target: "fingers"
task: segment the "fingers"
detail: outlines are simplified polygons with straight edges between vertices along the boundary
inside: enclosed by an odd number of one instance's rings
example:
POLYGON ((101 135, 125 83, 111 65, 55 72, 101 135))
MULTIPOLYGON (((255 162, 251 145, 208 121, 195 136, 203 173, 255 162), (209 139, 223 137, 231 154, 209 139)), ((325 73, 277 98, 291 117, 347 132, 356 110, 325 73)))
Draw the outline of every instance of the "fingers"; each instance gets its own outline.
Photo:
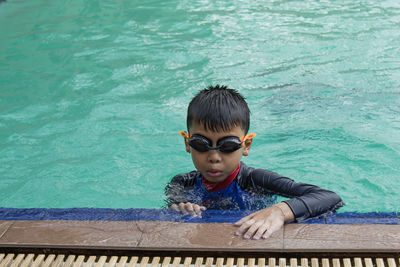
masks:
POLYGON ((169 207, 172 209, 176 211, 180 212, 180 210, 178 206, 179 205, 173 204, 169 207))
POLYGON ((277 231, 283 226, 284 222, 284 218, 280 211, 274 209, 269 208, 261 210, 243 218, 234 224, 241 227, 236 231, 235 235, 243 235, 244 238, 248 239, 252 238, 255 239, 266 238, 270 237, 273 233, 277 231))
POLYGON ((201 215, 202 211, 200 206, 196 204, 195 204, 191 207, 193 207, 193 213, 190 215, 195 216, 197 216, 201 218, 201 215))
POLYGON ((265 239, 270 237, 273 233, 277 232, 280 228, 280 227, 271 226, 270 228, 263 232, 265 233, 262 234, 262 238, 265 239))
POLYGON ((240 226, 245 222, 251 219, 254 215, 255 214, 251 214, 249 215, 245 217, 244 217, 238 221, 233 224, 236 226, 240 226))
POLYGON ((240 227, 236 232, 235 234, 238 235, 243 235, 256 221, 252 219, 249 219, 249 220, 242 223, 240 227))
POLYGON ((183 215, 187 215, 188 213, 187 208, 186 210, 186 206, 187 202, 186 204, 184 203, 180 202, 182 203, 179 203, 178 208, 179 206, 179 210, 183 215))
POLYGON ((184 215, 190 215, 196 217, 201 217, 201 215, 202 211, 206 210, 206 207, 195 204, 188 202, 186 203, 179 203, 178 205, 174 204, 170 206, 170 208, 176 211, 180 212, 184 215))
POLYGON ((280 227, 272 227, 270 222, 267 220, 268 221, 263 220, 259 220, 257 221, 253 219, 250 220, 242 224, 240 228, 236 231, 235 235, 244 235, 242 236, 246 239, 254 238, 253 239, 257 240, 261 238, 267 238, 271 235, 276 231, 280 229, 280 227))
POLYGON ((265 223, 260 226, 255 234, 254 233, 253 239, 255 239, 257 240, 261 238, 268 238, 271 233, 271 228, 268 223, 265 223))
MULTIPOLYGON (((264 221, 255 221, 248 229, 244 234, 243 236, 245 239, 249 239, 253 237, 253 239, 257 239, 252 235, 264 225, 264 221)), ((266 227, 265 228, 266 230, 266 227)))

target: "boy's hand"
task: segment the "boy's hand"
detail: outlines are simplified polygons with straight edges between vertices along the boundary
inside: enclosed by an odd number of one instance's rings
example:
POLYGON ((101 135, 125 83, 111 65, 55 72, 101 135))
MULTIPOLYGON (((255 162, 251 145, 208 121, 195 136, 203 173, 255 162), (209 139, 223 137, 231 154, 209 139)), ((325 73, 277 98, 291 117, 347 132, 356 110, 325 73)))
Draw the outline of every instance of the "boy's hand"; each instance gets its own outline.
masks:
POLYGON ((206 207, 195 204, 188 202, 186 203, 179 203, 179 205, 173 204, 171 206, 172 209, 176 211, 180 212, 184 215, 186 215, 188 214, 195 217, 200 217, 201 219, 201 215, 202 211, 206 210, 206 207))
POLYGON ((236 226, 240 226, 240 228, 236 231, 235 235, 243 235, 244 238, 248 239, 252 238, 255 239, 266 238, 270 237, 273 233, 277 231, 282 227, 285 222, 294 220, 294 216, 293 213, 287 204, 283 202, 267 208, 256 212, 249 215, 243 218, 234 224, 236 226))

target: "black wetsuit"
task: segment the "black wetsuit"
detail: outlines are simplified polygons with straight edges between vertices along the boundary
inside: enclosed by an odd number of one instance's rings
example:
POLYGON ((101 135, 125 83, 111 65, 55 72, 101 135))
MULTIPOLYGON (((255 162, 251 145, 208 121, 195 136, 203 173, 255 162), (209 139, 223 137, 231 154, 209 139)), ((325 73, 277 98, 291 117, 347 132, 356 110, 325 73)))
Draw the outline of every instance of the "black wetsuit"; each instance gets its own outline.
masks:
POLYGON ((276 195, 284 196, 291 199, 283 201, 287 203, 293 212, 297 222, 320 216, 343 206, 341 198, 335 193, 310 184, 298 183, 287 177, 283 177, 278 174, 268 170, 248 167, 242 162, 239 172, 236 178, 228 187, 216 192, 208 192, 202 185, 200 172, 195 171, 175 176, 167 185, 165 189, 168 206, 182 202, 189 202, 205 206, 209 209, 226 209, 257 210, 268 207, 276 202, 276 195))

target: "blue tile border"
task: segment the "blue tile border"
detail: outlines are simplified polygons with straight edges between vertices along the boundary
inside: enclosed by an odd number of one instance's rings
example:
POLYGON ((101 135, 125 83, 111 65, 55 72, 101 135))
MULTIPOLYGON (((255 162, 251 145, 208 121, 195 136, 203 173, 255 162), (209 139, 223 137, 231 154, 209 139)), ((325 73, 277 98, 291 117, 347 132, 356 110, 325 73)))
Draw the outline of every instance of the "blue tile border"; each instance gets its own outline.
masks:
MULTIPOLYGON (((207 210, 202 213, 202 218, 194 217, 187 215, 183 216, 175 211, 168 209, 121 209, 99 208, 87 208, 53 209, 35 208, 24 209, 16 208, 4 208, 0 207, 0 220, 66 220, 127 221, 143 220, 152 221, 168 221, 194 223, 232 223, 237 221, 241 218, 251 213, 253 211, 223 210, 207 210)), ((396 225, 400 224, 400 218, 396 212, 372 212, 368 213, 348 212, 342 213, 334 213, 323 216, 319 218, 310 219, 302 223, 311 224, 383 224, 396 225)))
POLYGON ((326 217, 327 224, 390 224, 395 225, 400 224, 400 219, 395 212, 387 212, 383 213, 375 212, 366 213, 350 212, 343 213, 333 214, 326 217))
POLYGON ((46 212, 46 209, 33 209, 35 208, 30 209, 26 209, 8 208, 0 208, 0 219, 3 220, 42 220, 46 212))

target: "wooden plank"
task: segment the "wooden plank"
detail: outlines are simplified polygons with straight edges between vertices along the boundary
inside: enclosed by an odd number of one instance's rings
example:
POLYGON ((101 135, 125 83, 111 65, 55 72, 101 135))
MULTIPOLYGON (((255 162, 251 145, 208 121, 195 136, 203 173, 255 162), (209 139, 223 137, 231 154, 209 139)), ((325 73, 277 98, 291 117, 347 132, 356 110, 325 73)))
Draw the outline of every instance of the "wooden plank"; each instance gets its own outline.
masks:
POLYGON ((82 264, 85 258, 85 256, 83 255, 79 255, 75 261, 73 265, 73 267, 81 267, 82 264))
POLYGON ((205 267, 212 267, 213 262, 213 258, 211 257, 207 257, 206 260, 205 267))
POLYGON ((154 267, 158 267, 160 261, 160 257, 156 256, 157 257, 153 257, 151 263, 151 265, 149 266, 154 267))
MULTIPOLYGON (((189 267, 190 266, 192 261, 192 257, 185 257, 185 259, 183 265, 185 267, 189 267)), ((155 265, 154 267, 156 267, 155 265)))
POLYGON ((69 255, 66 260, 63 266, 64 267, 70 267, 75 259, 75 255, 69 255))
POLYGON ((269 258, 268 263, 268 267, 276 267, 276 259, 274 258, 269 258))
POLYGON ((297 258, 290 258, 290 267, 298 267, 298 265, 297 258))
POLYGON ((334 258, 333 257, 332 262, 333 267, 340 267, 341 266, 340 261, 338 258, 334 258))
POLYGON ((103 267, 105 265, 107 258, 106 256, 100 256, 100 257, 97 262, 95 266, 96 267, 103 267))
POLYGON ((16 258, 14 260, 10 266, 11 267, 16 267, 21 263, 25 256, 25 254, 18 254, 16 258))
POLYGON ((397 267, 396 264, 395 259, 393 258, 389 258, 387 259, 388 265, 390 267, 397 267))
POLYGON ((228 258, 226 263, 226 267, 233 267, 234 265, 234 258, 228 258))
POLYGON ((174 257, 173 264, 172 262, 172 267, 176 267, 179 266, 181 261, 181 257, 174 257))
POLYGON ((65 255, 61 254, 57 256, 55 260, 52 264, 51 267, 60 267, 64 259, 65 255))
POLYGON ((96 259, 96 256, 90 256, 86 262, 85 261, 84 267, 92 267, 96 259))
POLYGON ((365 267, 373 267, 373 263, 371 258, 366 258, 364 259, 365 265, 365 267))
POLYGON ((224 258, 219 257, 219 259, 218 257, 215 265, 217 267, 223 267, 224 258))
POLYGON ((236 266, 239 267, 244 267, 244 258, 237 258, 237 262, 236 266))
POLYGON ((354 259, 354 263, 355 267, 363 267, 362 260, 361 258, 357 257, 355 258, 354 259))
POLYGON ((31 266, 33 267, 37 267, 43 264, 43 263, 45 256, 44 254, 39 254, 34 261, 31 266))
POLYGON ((279 267, 286 267, 286 258, 279 258, 279 267))
POLYGON ((164 257, 163 261, 161 265, 161 267, 168 267, 171 261, 171 257, 164 257))
POLYGON ((118 260, 118 257, 116 256, 112 256, 109 261, 107 265, 107 267, 115 267, 116 264, 118 260))
POLYGON ((201 267, 203 262, 203 257, 197 257, 194 265, 196 267, 201 267))
POLYGON ((254 267, 255 265, 255 258, 248 258, 248 260, 247 267, 254 267))
POLYGON ((312 258, 311 261, 311 266, 314 267, 319 267, 319 262, 318 258, 312 258))
POLYGON ((352 267, 351 259, 349 258, 344 258, 343 261, 344 267, 352 267))
POLYGON ((128 257, 127 256, 123 256, 121 257, 120 257, 116 267, 124 267, 128 260, 128 257))
POLYGON ((135 267, 138 261, 138 257, 136 256, 132 256, 129 263, 128 263, 127 267, 135 267))
POLYGON ((257 266, 260 267, 265 267, 266 262, 265 259, 266 258, 259 258, 258 261, 257 266))
POLYGON ((33 259, 35 255, 32 253, 30 254, 28 254, 25 258, 23 262, 21 263, 20 267, 26 267, 30 266, 33 261, 33 259))
POLYGON ((12 260, 13 260, 15 255, 13 254, 7 254, 7 255, 3 261, 1 262, 0 263, 0 267, 4 267, 9 265, 12 260))
POLYGON ((0 253, 0 264, 1 262, 5 256, 5 254, 4 253, 0 253))
POLYGON ((55 255, 53 254, 49 254, 51 255, 48 255, 42 267, 49 267, 53 262, 55 258, 55 255))
POLYGON ((325 258, 322 258, 322 267, 330 267, 329 259, 325 258))
POLYGON ((223 267, 224 259, 225 258, 218 257, 216 260, 215 266, 218 267, 223 267))
POLYGON ((376 261, 376 266, 379 267, 385 267, 384 262, 382 258, 377 258, 376 261))
POLYGON ((309 267, 308 259, 306 258, 302 258, 301 261, 301 267, 309 267))
POLYGON ((141 259, 139 267, 147 267, 147 265, 150 259, 149 257, 142 257, 142 259, 141 259))

